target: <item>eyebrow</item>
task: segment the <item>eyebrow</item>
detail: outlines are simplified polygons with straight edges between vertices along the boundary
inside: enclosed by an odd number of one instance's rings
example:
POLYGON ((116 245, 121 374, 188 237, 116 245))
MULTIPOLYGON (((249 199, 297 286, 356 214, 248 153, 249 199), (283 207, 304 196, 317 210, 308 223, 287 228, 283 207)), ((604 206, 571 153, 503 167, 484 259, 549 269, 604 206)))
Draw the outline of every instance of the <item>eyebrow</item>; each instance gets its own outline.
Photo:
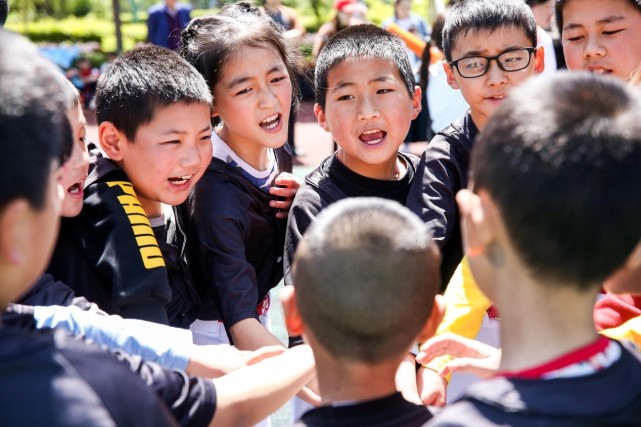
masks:
MULTIPOLYGON (((226 86, 227 89, 231 89, 236 86, 246 82, 252 79, 252 77, 248 76, 241 76, 234 79, 227 85, 226 86)), ((275 65, 267 71, 266 75, 276 72, 282 71, 282 68, 280 64, 276 64, 278 65, 275 65)))
MULTIPOLYGON (((342 89, 346 87, 354 86, 357 84, 352 80, 343 80, 339 81, 337 85, 331 88, 331 91, 336 91, 342 89)), ((388 75, 382 75, 372 79, 368 81, 368 84, 380 82, 396 81, 394 78, 388 75)))
MULTIPOLYGON (((625 17, 620 15, 616 15, 614 16, 610 16, 600 20, 596 21, 596 23, 601 25, 620 21, 625 20, 625 17)), ((564 25, 563 31, 584 27, 584 25, 582 24, 570 23, 565 26, 564 25)))
MULTIPOLYGON (((488 55, 486 54, 487 50, 472 50, 464 53, 461 57, 461 58, 478 56, 491 56, 493 55, 488 55)), ((522 49, 523 47, 524 46, 516 45, 512 45, 506 47, 502 49, 501 50, 498 54, 499 55, 507 51, 515 49, 522 49)))
MULTIPOLYGON (((187 133, 187 131, 174 129, 167 129, 167 130, 160 133, 161 136, 169 135, 178 134, 182 135, 187 133)), ((199 131, 198 133, 202 133, 211 130, 211 125, 208 125, 208 126, 199 131)))

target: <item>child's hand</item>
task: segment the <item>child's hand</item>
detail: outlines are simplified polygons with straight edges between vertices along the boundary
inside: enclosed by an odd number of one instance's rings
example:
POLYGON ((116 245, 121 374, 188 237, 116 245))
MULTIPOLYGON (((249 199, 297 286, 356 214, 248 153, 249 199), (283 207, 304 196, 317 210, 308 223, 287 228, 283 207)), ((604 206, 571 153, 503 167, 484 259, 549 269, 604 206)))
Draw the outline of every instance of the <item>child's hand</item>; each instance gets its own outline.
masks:
POLYGON ((501 355, 501 350, 475 340, 448 333, 429 339, 421 348, 419 354, 415 357, 418 362, 424 364, 436 357, 447 355, 452 356, 456 358, 449 363, 440 374, 444 376, 454 372, 461 372, 474 374, 482 378, 488 378, 495 374, 499 367, 501 355))
POLYGON ((276 217, 280 219, 286 219, 297 191, 301 184, 299 179, 290 173, 282 172, 274 181, 274 185, 270 188, 269 192, 277 198, 269 203, 271 207, 277 210, 276 217))

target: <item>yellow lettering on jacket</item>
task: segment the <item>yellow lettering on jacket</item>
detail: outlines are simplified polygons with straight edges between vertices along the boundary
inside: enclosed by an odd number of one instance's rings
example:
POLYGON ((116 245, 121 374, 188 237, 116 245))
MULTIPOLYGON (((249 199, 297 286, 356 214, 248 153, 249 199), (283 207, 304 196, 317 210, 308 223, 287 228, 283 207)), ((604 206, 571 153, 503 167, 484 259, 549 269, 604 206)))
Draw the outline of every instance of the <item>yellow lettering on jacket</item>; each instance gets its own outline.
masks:
POLYGON ((150 224, 145 212, 135 194, 132 183, 121 181, 106 182, 109 187, 119 187, 124 194, 117 196, 117 199, 123 208, 128 218, 131 225, 133 234, 136 236, 136 242, 145 268, 150 269, 165 266, 165 262, 150 224))

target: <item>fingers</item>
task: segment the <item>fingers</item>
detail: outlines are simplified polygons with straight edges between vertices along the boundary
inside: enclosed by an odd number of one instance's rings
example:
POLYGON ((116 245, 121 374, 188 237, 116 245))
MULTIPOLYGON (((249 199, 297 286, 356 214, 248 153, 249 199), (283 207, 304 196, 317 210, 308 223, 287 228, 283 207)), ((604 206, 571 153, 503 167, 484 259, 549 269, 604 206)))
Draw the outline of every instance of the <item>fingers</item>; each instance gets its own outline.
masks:
POLYGON ((470 339, 453 334, 443 334, 428 340, 421 348, 419 353, 416 357, 417 362, 424 364, 437 357, 450 355, 459 358, 463 357, 476 358, 483 358, 492 356, 499 350, 486 344, 470 339))
POLYGON ((455 372, 472 374, 484 379, 491 377, 496 374, 498 367, 498 362, 490 358, 486 359, 463 358, 459 358, 448 363, 441 374, 444 375, 448 375, 455 372))

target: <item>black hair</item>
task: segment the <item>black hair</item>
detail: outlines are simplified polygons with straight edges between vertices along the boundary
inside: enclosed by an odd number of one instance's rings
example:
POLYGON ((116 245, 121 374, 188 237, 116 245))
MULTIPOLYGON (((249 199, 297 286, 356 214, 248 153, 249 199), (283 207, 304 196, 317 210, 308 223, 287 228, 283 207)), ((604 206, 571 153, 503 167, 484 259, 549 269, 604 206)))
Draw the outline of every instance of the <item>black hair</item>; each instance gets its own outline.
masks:
POLYGON ((123 54, 114 60, 98 80, 96 91, 96 117, 99 124, 106 121, 112 122, 117 129, 124 133, 129 141, 133 142, 139 127, 152 121, 158 107, 165 107, 175 102, 211 104, 211 94, 199 73, 175 52, 161 47, 148 45, 139 47, 123 54))
MULTIPOLYGON (((554 14, 555 20, 559 34, 562 35, 564 23, 563 20, 563 10, 568 2, 570 0, 554 0, 554 14)), ((639 13, 641 13, 641 0, 627 0, 630 4, 638 9, 639 13)))
POLYGON ((64 86, 65 78, 57 67, 39 54, 35 46, 23 37, 0 29, 0 124, 0 209, 13 200, 20 198, 26 199, 35 210, 43 209, 46 199, 46 190, 51 174, 51 168, 63 156, 63 145, 71 143, 72 138, 70 126, 65 113, 70 100, 64 86))
POLYGON ((349 27, 339 32, 331 38, 321 51, 317 59, 315 71, 315 93, 316 101, 324 111, 326 101, 327 81, 329 71, 335 66, 344 60, 350 58, 377 58, 391 62, 398 70, 401 78, 406 86, 411 99, 414 94, 414 89, 416 84, 414 74, 403 42, 398 37, 375 25, 369 24, 362 24, 349 27))
POLYGON ((453 5, 446 18, 443 30, 443 51, 447 61, 452 61, 452 51, 459 36, 471 33, 488 32, 492 33, 501 28, 510 27, 522 29, 533 47, 537 46, 537 28, 533 13, 523 0, 460 0, 453 5))
POLYGON ((9 11, 9 7, 8 0, 0 0, 0 27, 2 27, 5 23, 8 16, 9 11))
POLYGON ((440 255, 425 224, 414 214, 399 203, 385 199, 360 197, 344 199, 332 204, 321 212, 306 233, 297 251, 293 271, 298 307, 306 325, 318 342, 334 356, 369 363, 378 363, 404 354, 422 329, 431 311, 434 297, 438 290, 440 255))
POLYGON ((240 2, 223 7, 218 15, 203 16, 193 19, 183 31, 180 52, 182 56, 200 72, 212 92, 221 75, 222 68, 226 61, 242 46, 247 46, 267 49, 277 52, 282 59, 289 75, 292 87, 293 106, 297 108, 300 97, 296 77, 301 58, 301 54, 291 41, 284 38, 282 34, 282 27, 266 15, 262 14, 259 9, 246 2, 240 2))
POLYGON ((631 88, 612 78, 580 72, 560 72, 552 78, 534 78, 515 90, 493 115, 476 144, 472 156, 472 180, 475 192, 485 189, 496 203, 514 248, 533 276, 555 284, 566 283, 585 289, 598 285, 626 260, 641 238, 641 222, 638 217, 641 205, 641 101, 631 88))
POLYGON ((547 3, 547 2, 551 0, 525 0, 526 4, 532 8, 533 7, 538 5, 547 3))

